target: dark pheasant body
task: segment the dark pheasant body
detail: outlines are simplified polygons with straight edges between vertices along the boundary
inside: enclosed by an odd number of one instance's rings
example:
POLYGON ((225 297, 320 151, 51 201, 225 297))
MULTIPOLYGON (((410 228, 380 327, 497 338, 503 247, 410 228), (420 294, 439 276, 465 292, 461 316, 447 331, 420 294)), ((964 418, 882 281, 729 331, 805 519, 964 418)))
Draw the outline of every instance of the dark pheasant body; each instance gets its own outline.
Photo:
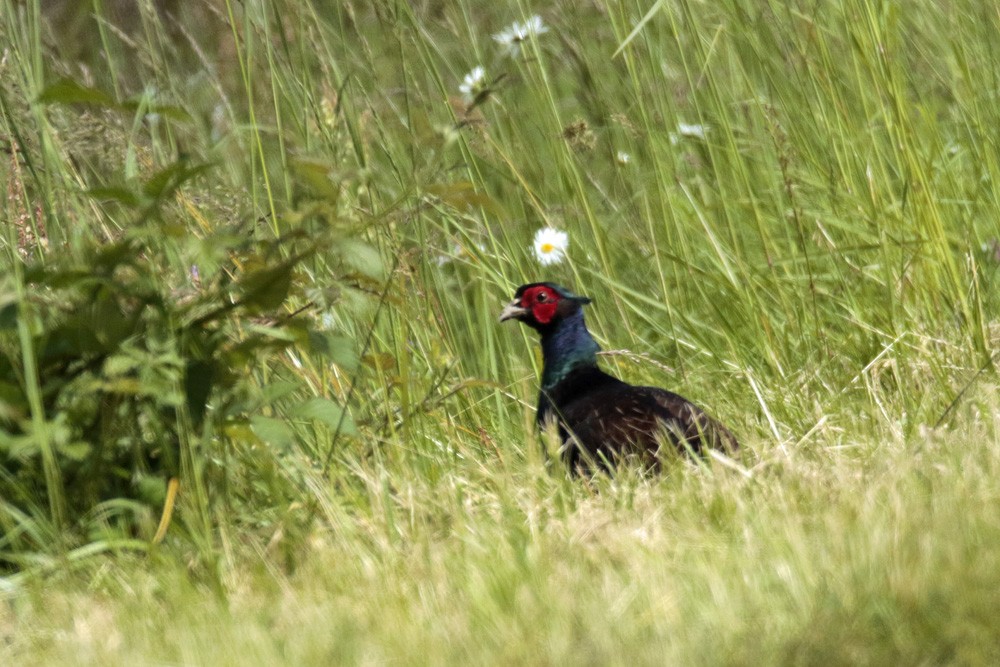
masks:
POLYGON ((512 303, 503 312, 500 320, 517 319, 540 332, 543 355, 542 387, 539 398, 537 420, 542 428, 551 420, 555 420, 564 444, 563 455, 572 468, 590 469, 591 462, 604 465, 625 459, 638 461, 646 467, 657 467, 664 457, 680 451, 699 454, 706 446, 731 452, 739 448, 736 439, 727 429, 685 398, 660 388, 630 385, 600 370, 597 364, 598 345, 586 328, 582 306, 590 301, 552 283, 535 283, 519 287, 512 303))

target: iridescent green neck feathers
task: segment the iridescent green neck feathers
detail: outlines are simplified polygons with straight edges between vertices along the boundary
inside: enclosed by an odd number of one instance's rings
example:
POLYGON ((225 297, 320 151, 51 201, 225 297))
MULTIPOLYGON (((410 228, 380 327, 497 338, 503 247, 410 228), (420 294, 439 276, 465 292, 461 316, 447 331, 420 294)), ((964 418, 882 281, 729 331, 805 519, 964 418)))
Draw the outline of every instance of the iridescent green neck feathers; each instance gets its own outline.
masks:
POLYGON ((542 390, 551 389, 568 375, 571 371, 583 367, 597 367, 597 353, 600 348, 587 329, 581 308, 561 321, 552 329, 543 333, 541 341, 543 356, 542 390))

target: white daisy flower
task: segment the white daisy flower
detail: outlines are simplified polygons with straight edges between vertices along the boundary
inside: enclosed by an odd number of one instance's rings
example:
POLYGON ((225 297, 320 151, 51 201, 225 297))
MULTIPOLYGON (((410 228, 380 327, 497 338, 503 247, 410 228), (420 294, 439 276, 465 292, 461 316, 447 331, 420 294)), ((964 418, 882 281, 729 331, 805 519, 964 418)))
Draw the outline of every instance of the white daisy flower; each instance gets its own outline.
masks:
POLYGON ((699 124, 688 124, 680 122, 677 129, 678 134, 682 137, 690 138, 705 139, 708 131, 710 127, 699 124))
POLYGON ((545 266, 561 262, 564 258, 569 244, 569 238, 567 233, 550 227, 546 227, 538 230, 535 235, 533 246, 536 257, 541 265, 545 266))
POLYGON ((624 151, 618 151, 616 155, 616 161, 619 166, 625 166, 631 162, 631 158, 630 154, 624 151))
POLYGON ((540 16, 534 14, 523 24, 516 22, 493 36, 493 39, 503 46, 509 56, 514 57, 519 56, 521 44, 531 38, 548 32, 548 28, 544 24, 540 16))
POLYGON ((467 104, 471 103, 480 92, 485 88, 486 78, 485 69, 481 66, 477 66, 467 74, 466 74, 462 83, 458 88, 467 104))

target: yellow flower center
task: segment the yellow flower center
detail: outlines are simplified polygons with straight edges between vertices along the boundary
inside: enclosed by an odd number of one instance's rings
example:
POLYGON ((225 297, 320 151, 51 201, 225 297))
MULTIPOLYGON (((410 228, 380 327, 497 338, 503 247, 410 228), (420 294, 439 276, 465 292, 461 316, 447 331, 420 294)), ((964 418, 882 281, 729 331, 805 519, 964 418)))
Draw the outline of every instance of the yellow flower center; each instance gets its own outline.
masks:
POLYGON ((547 254, 552 252, 555 250, 555 246, 551 243, 542 243, 540 247, 542 253, 547 254))

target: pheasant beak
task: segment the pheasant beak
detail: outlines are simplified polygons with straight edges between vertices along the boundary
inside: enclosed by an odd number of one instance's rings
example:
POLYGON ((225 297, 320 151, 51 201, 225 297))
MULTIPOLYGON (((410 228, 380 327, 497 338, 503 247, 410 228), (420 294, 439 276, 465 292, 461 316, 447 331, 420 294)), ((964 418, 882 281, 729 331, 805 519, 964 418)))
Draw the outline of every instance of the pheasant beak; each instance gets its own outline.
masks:
POLYGON ((530 313, 529 310, 521 306, 519 300, 514 300, 504 308, 500 315, 499 320, 501 322, 510 319, 519 319, 530 313))

